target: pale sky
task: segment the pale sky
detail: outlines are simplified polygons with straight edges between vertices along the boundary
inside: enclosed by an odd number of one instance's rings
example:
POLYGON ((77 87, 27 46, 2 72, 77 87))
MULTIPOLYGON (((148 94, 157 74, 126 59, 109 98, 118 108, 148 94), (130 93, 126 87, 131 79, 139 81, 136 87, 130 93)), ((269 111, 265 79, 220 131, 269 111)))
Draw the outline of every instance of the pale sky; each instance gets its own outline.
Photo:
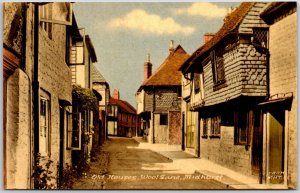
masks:
POLYGON ((202 38, 205 32, 217 32, 223 24, 223 19, 229 7, 235 7, 239 5, 239 2, 208 3, 202 2, 179 2, 175 3, 165 2, 161 3, 147 2, 137 2, 131 3, 127 2, 119 3, 98 2, 88 3, 82 3, 76 2, 74 5, 75 16, 79 27, 85 28, 86 32, 90 37, 95 48, 98 60, 96 66, 110 85, 111 95, 115 88, 119 88, 121 100, 126 100, 136 108, 135 97, 135 93, 143 81, 144 62, 148 53, 151 55, 152 71, 153 73, 168 55, 168 51, 170 40, 174 40, 175 45, 180 44, 190 55, 203 44, 202 38))

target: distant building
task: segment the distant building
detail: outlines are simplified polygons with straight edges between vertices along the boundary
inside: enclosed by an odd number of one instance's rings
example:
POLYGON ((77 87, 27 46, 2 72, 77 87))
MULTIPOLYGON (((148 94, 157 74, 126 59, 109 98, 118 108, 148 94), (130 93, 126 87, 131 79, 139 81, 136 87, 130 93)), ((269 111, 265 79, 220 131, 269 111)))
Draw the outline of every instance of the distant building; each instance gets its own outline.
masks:
POLYGON ((110 94, 110 88, 108 83, 102 75, 97 69, 93 63, 91 66, 92 86, 93 90, 97 92, 101 95, 102 100, 100 101, 99 102, 99 114, 100 124, 97 129, 95 125, 95 141, 98 145, 102 145, 105 142, 107 134, 107 112, 110 94))
POLYGON ((142 120, 141 127, 143 131, 145 138, 151 143, 176 144, 181 144, 182 139, 181 124, 181 75, 178 69, 189 56, 179 44, 175 49, 172 40, 171 42, 169 50, 169 55, 156 71, 152 75, 152 65, 150 62, 150 57, 148 57, 144 65, 144 82, 139 88, 136 94, 137 108, 137 112, 142 120))
MULTIPOLYGON (((93 65, 97 62, 97 58, 94 47, 91 40, 89 36, 85 34, 85 29, 80 27, 79 32, 81 33, 77 36, 69 39, 69 47, 70 63, 70 67, 72 74, 72 84, 75 86, 72 88, 83 89, 86 91, 82 93, 88 93, 93 94, 97 97, 98 101, 102 101, 102 97, 104 100, 106 96, 102 96, 97 90, 93 90, 92 75, 94 66, 93 65)), ((73 93, 73 130, 79 132, 75 133, 74 131, 72 138, 78 140, 72 144, 77 144, 78 147, 74 147, 76 151, 73 152, 72 157, 75 164, 79 163, 83 159, 87 158, 87 160, 90 160, 92 147, 96 145, 97 147, 99 140, 99 107, 86 106, 85 101, 81 101, 75 98, 73 93), (93 140, 97 140, 97 143, 93 142, 93 140)))
POLYGON ((108 135, 112 136, 127 137, 132 137, 136 136, 139 130, 140 130, 139 123, 140 122, 136 113, 136 112, 135 108, 131 106, 128 102, 125 101, 120 99, 119 90, 115 89, 113 93, 113 95, 109 100, 108 110, 107 117, 108 135))

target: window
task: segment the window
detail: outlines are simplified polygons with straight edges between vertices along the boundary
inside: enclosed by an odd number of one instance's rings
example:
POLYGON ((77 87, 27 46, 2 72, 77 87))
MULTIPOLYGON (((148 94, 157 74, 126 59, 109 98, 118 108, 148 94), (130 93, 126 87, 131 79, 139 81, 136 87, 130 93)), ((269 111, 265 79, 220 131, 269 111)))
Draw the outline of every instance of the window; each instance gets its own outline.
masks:
POLYGON ((195 87, 194 85, 195 89, 194 87, 195 90, 195 93, 199 93, 200 91, 200 74, 199 73, 195 73, 194 76, 194 83, 195 87))
POLYGON ((160 114, 160 125, 168 125, 168 115, 166 114, 160 114))
POLYGON ((214 116, 216 117, 212 117, 211 120, 211 129, 210 136, 213 137, 219 137, 220 135, 220 118, 222 117, 218 116, 214 116))
POLYGON ((211 52, 211 60, 212 64, 213 78, 215 84, 218 85, 225 83, 225 76, 224 65, 223 54, 220 48, 219 50, 215 50, 211 52))
POLYGON ((72 114, 70 112, 66 112, 67 126, 66 124, 67 130, 67 149, 72 149, 72 134, 73 130, 72 123, 72 114))
POLYGON ((253 28, 253 33, 254 43, 258 44, 267 48, 268 46, 268 29, 266 28, 253 28))
POLYGON ((247 143, 247 139, 248 121, 248 115, 247 111, 243 110, 242 111, 236 112, 234 114, 234 121, 235 129, 234 127, 235 132, 234 139, 235 141, 235 145, 244 145, 247 143))
POLYGON ((207 125, 208 127, 207 123, 207 119, 205 118, 201 119, 203 120, 203 126, 202 137, 207 137, 208 135, 208 130, 207 125))
POLYGON ((195 146, 195 117, 196 119, 195 112, 190 111, 190 103, 187 103, 187 108, 186 113, 187 111, 186 118, 187 118, 186 125, 186 147, 190 148, 194 148, 195 146))
POLYGON ((225 110, 222 112, 221 119, 221 125, 226 126, 234 126, 234 112, 231 110, 225 110))
POLYGON ((72 130, 69 130, 68 135, 68 139, 71 139, 67 142, 69 143, 69 147, 73 149, 71 150, 81 150, 81 137, 82 123, 81 112, 75 112, 73 115, 73 121, 72 130))
MULTIPOLYGON (((48 3, 48 4, 41 6, 40 7, 40 18, 43 18, 52 19, 52 3, 48 3)), ((44 30, 47 34, 50 39, 52 39, 53 24, 49 22, 46 22, 42 21, 41 20, 40 25, 44 30)))
POLYGON ((49 137, 50 119, 49 114, 50 109, 49 104, 49 100, 45 98, 41 97, 40 100, 40 119, 39 138, 39 153, 44 156, 48 154, 49 152, 49 137))

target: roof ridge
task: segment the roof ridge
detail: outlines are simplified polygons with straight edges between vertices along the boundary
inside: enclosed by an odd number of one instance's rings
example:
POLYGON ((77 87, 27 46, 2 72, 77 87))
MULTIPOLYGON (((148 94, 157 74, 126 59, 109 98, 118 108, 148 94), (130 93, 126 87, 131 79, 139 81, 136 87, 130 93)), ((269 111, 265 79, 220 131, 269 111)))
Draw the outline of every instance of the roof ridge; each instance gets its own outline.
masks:
POLYGON ((178 44, 172 53, 171 51, 167 57, 155 71, 147 80, 142 83, 142 85, 146 85, 148 83, 146 82, 152 81, 150 80, 154 78, 152 77, 155 77, 160 71, 162 69, 169 63, 166 62, 170 61, 168 60, 174 56, 176 55, 174 54, 185 54, 187 55, 186 51, 184 50, 180 44, 178 44), (177 52, 181 50, 180 49, 184 52, 177 52))

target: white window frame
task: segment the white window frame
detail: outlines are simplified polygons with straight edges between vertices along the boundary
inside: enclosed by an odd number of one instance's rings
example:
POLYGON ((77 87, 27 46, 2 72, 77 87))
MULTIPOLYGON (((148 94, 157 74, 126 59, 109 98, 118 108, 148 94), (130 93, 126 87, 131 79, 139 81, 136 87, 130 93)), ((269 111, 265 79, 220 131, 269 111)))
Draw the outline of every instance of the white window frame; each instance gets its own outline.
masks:
POLYGON ((39 116, 40 120, 39 127, 39 152, 41 156, 45 156, 49 155, 50 151, 50 107, 50 100, 47 98, 40 96, 40 107, 39 116), (45 107, 44 112, 45 110, 45 116, 44 125, 41 124, 43 124, 42 119, 42 102, 45 102, 45 107))

